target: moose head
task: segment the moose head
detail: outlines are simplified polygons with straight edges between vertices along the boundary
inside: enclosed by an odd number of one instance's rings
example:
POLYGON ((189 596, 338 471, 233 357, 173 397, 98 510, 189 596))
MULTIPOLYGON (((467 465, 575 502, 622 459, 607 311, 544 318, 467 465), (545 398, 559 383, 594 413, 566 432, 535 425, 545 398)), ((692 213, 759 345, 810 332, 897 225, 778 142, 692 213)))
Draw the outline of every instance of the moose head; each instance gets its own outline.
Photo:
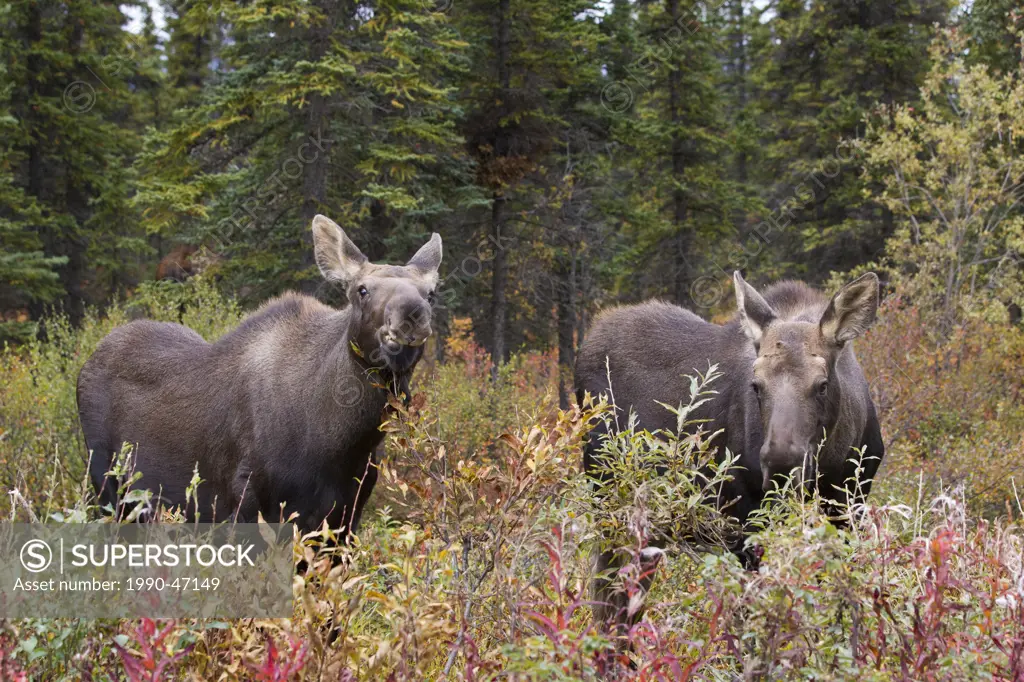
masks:
POLYGON ((336 281, 344 284, 351 307, 349 337, 367 362, 373 366, 386 367, 396 373, 404 373, 414 366, 422 352, 422 346, 431 334, 432 308, 442 255, 442 240, 436 232, 404 266, 372 264, 336 223, 322 215, 316 215, 312 223, 316 263, 327 281, 336 281))
POLYGON ((813 480, 814 459, 819 443, 836 428, 840 417, 844 382, 847 373, 841 365, 842 352, 848 343, 865 332, 875 320, 879 299, 879 281, 875 273, 868 273, 849 283, 837 292, 824 308, 806 309, 791 318, 790 311, 773 309, 755 289, 745 282, 738 271, 733 274, 741 327, 756 349, 751 389, 756 395, 760 410, 763 442, 759 455, 764 489, 768 491, 773 477, 799 468, 806 484, 813 480))

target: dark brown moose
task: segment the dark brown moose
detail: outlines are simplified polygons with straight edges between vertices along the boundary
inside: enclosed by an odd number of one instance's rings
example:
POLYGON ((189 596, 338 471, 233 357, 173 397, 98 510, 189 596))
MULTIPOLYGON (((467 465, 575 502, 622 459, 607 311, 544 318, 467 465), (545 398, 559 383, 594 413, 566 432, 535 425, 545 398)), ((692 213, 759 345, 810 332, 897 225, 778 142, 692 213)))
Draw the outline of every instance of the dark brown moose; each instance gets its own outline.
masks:
POLYGON ((272 300, 215 343, 208 343, 192 330, 176 324, 139 320, 114 330, 100 344, 79 375, 77 389, 79 413, 91 459, 90 476, 102 502, 117 505, 118 482, 106 474, 124 442, 134 446, 134 471, 143 474, 135 486, 152 490, 166 506, 186 506, 186 492, 197 464, 201 480, 197 500, 187 505, 188 516, 205 520, 255 521, 259 512, 270 521, 296 513, 302 530, 314 530, 326 520, 331 527, 354 529, 377 477, 371 454, 384 436, 379 429, 390 392, 408 392, 408 380, 431 333, 431 308, 442 255, 442 241, 437 233, 403 266, 371 264, 335 223, 320 214, 312 222, 316 261, 325 279, 344 283, 350 304, 338 311, 310 297, 290 293, 272 300))
MULTIPOLYGON (((689 398, 689 377, 717 364, 722 376, 709 387, 717 393, 690 416, 703 421, 706 433, 721 432, 712 444, 727 448, 739 458, 732 480, 719 495, 719 505, 742 524, 762 502, 775 477, 795 472, 809 486, 816 482, 823 499, 841 503, 858 502, 868 491, 884 452, 880 428, 866 380, 849 342, 864 333, 875 319, 879 295, 878 278, 871 272, 846 285, 830 299, 801 282, 785 281, 768 288, 762 296, 735 272, 734 281, 738 312, 725 326, 709 323, 684 308, 658 301, 609 309, 600 313, 579 352, 576 368, 577 399, 582 401, 584 393, 609 395, 609 375, 617 411, 636 413, 639 426, 650 431, 676 429, 676 415, 657 403, 677 405, 689 398)), ((599 576, 594 585, 595 619, 621 628, 638 617, 625 615, 625 596, 605 578, 617 561, 610 551, 598 556, 599 576)), ((605 426, 601 424, 592 433, 584 455, 584 468, 600 477, 602 470, 598 453, 605 426)), ((730 547, 747 567, 756 567, 757 557, 740 535, 730 547)), ((657 562, 657 551, 641 557, 642 566, 657 562)))

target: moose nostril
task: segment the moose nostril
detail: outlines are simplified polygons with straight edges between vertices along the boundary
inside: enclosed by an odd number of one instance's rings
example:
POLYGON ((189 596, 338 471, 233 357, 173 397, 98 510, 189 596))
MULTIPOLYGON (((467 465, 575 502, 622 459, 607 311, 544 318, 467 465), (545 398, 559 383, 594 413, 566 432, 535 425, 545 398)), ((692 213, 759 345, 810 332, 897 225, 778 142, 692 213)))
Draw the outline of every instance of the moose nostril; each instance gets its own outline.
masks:
POLYGON ((387 329, 388 335, 397 340, 403 345, 414 346, 420 345, 425 342, 432 332, 430 322, 430 309, 419 302, 404 305, 389 311, 387 329))
POLYGON ((763 474, 762 489, 766 493, 773 488, 773 480, 776 476, 783 475, 795 470, 802 470, 806 457, 805 453, 814 451, 781 441, 765 442, 760 452, 760 463, 763 474))

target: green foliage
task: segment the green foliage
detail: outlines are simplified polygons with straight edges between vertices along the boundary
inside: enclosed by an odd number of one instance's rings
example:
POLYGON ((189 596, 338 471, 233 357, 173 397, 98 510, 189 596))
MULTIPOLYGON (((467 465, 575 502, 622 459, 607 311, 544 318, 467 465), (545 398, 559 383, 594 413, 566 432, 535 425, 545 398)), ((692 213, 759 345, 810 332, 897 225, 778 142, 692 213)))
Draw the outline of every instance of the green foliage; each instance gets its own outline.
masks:
POLYGON ((725 547, 738 529, 715 508, 718 492, 724 482, 730 479, 737 459, 732 453, 720 459, 709 441, 717 434, 704 432, 689 436, 685 430, 699 425, 688 418, 692 411, 712 398, 715 380, 722 376, 714 365, 704 374, 691 377, 689 396, 683 396, 679 406, 661 405, 678 417, 676 431, 650 433, 637 427, 635 413, 629 416, 627 423, 618 423, 614 414, 600 413, 605 434, 595 455, 601 465, 593 474, 596 479, 594 493, 583 498, 590 505, 589 516, 613 549, 638 543, 637 551, 649 544, 659 546, 689 542, 695 546, 725 547))
POLYGON ((722 21, 716 13, 703 13, 701 2, 671 1, 639 4, 636 30, 642 37, 629 53, 631 63, 617 65, 628 75, 617 84, 624 90, 611 92, 619 98, 609 103, 623 114, 613 119, 614 139, 627 150, 630 174, 628 185, 629 198, 623 234, 629 245, 628 268, 640 280, 629 287, 646 295, 668 295, 680 302, 690 302, 690 286, 699 273, 696 253, 707 251, 726 235, 732 235, 735 216, 759 209, 730 178, 726 163, 732 150, 721 90, 721 68, 716 57, 722 37, 722 21), (631 106, 614 106, 620 101, 631 106))
POLYGON ((977 0, 965 8, 966 14, 964 24, 968 34, 969 48, 967 56, 972 63, 986 65, 995 72, 1008 73, 1019 69, 1023 55, 1021 51, 1024 46, 1021 42, 1020 33, 1024 28, 1024 17, 1018 4, 1012 0, 977 0))
MULTIPOLYGON (((51 301, 62 292, 54 267, 65 263, 66 259, 46 256, 42 250, 42 242, 31 226, 42 221, 42 212, 35 198, 26 192, 24 187, 17 183, 13 168, 24 159, 14 142, 20 122, 11 113, 14 88, 5 63, 0 62, 0 206, 4 209, 0 214, 0 312, 21 309, 32 301, 51 301)), ((0 314, 0 343, 8 340, 23 341, 36 330, 26 313, 18 320, 19 314, 8 315, 15 319, 6 319, 0 314)), ((11 37, 0 33, 0 50, 6 53, 12 42, 11 37)), ((10 5, 0 9, 0 22, 8 21, 12 12, 10 5)))
POLYGON ((223 25, 230 37, 218 51, 222 72, 176 113, 172 125, 152 131, 135 165, 142 177, 133 204, 144 211, 147 231, 207 244, 221 259, 220 272, 235 289, 247 285, 247 294, 256 300, 317 278, 310 253, 309 222, 315 213, 329 213, 375 260, 384 255, 384 246, 407 247, 429 230, 427 225, 473 197, 453 120, 457 117, 452 84, 464 67, 463 44, 428 0, 400 0, 377 4, 371 13, 339 3, 266 5, 228 2, 212 8, 201 4, 181 5, 178 23, 198 36, 208 36, 212 26, 223 25))
POLYGON ((964 39, 951 31, 932 45, 933 67, 924 83, 920 108, 900 104, 888 110, 888 123, 870 126, 864 148, 867 169, 880 183, 877 198, 900 219, 899 227, 886 246, 886 255, 905 280, 904 288, 923 306, 939 310, 941 331, 949 331, 966 308, 983 309, 994 299, 1009 303, 1024 304, 1019 255, 1024 248, 1024 215, 1019 208, 1024 187, 1024 147, 1019 135, 1024 127, 1024 81, 1020 70, 996 76, 983 65, 968 66, 963 58, 964 39))
POLYGON ((815 280, 830 271, 844 271, 870 259, 893 229, 891 217, 862 195, 864 185, 859 177, 860 160, 842 145, 843 140, 861 136, 865 118, 877 103, 905 102, 912 107, 928 65, 928 47, 936 25, 945 23, 951 3, 946 0, 867 1, 853 4, 829 0, 807 3, 788 0, 776 4, 778 16, 755 33, 757 106, 764 144, 757 166, 766 174, 761 181, 774 212, 773 219, 760 230, 782 260, 782 267, 774 267, 769 259, 761 259, 756 266, 776 277, 791 273, 815 280))
POLYGON ((131 191, 129 166, 138 146, 139 122, 132 116, 130 92, 146 90, 135 65, 146 47, 122 27, 125 19, 118 5, 83 2, 34 2, 5 5, 0 26, 1 59, 0 112, 4 142, 0 154, 0 238, 15 251, 14 258, 6 254, 0 266, 0 287, 13 290, 22 300, 14 300, 14 306, 30 305, 36 317, 58 293, 71 320, 78 323, 88 302, 99 303, 137 274, 134 257, 149 250, 147 244, 138 240, 137 217, 126 205, 131 191), (50 273, 52 269, 59 275, 59 287, 50 273))
POLYGON ((331 214, 373 260, 401 258, 431 230, 444 234, 449 275, 458 281, 438 325, 442 336, 452 318, 470 316, 477 340, 507 361, 509 348, 558 349, 564 408, 575 348, 590 316, 605 302, 660 294, 705 310, 722 310, 724 276, 736 268, 818 281, 875 259, 902 219, 887 201, 882 177, 860 175, 861 159, 842 144, 888 122, 872 115, 874 104, 916 106, 932 57, 926 49, 937 25, 956 23, 961 58, 1008 76, 1019 70, 1019 18, 1003 0, 980 0, 954 13, 948 0, 850 3, 731 0, 713 5, 686 0, 545 3, 531 0, 216 3, 164 0, 161 14, 143 2, 135 34, 124 29, 125 15, 117 5, 24 3, 3 8, 0 104, 0 317, 0 336, 24 342, 49 303, 58 302, 77 325, 86 303, 98 304, 134 289, 177 243, 204 247, 222 289, 252 305, 289 287, 310 291, 320 285, 310 252, 308 223, 315 212, 331 214))

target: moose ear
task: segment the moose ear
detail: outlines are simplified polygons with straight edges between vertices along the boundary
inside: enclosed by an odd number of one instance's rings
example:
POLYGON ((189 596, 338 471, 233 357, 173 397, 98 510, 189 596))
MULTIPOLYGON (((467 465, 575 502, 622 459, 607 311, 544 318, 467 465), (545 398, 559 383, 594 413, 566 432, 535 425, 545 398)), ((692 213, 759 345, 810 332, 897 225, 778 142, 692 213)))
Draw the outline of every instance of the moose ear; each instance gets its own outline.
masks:
POLYGON ((367 261, 366 257, 335 222, 324 216, 319 214, 314 217, 312 224, 315 258, 320 271, 327 280, 332 281, 348 282, 356 276, 361 268, 367 261))
POLYGON ((843 287, 831 300, 819 323, 820 332, 825 340, 837 345, 841 345, 863 334, 874 323, 879 301, 879 280, 875 273, 869 272, 843 287))
POLYGON ((734 282, 737 307, 742 327, 745 333, 755 345, 759 344, 765 330, 772 320, 778 317, 776 313, 760 294, 743 279, 739 271, 734 271, 734 282))
POLYGON ((428 275, 432 274, 436 277, 442 258, 442 241, 439 233, 433 233, 429 241, 419 249, 417 253, 408 261, 407 267, 414 268, 428 275))

